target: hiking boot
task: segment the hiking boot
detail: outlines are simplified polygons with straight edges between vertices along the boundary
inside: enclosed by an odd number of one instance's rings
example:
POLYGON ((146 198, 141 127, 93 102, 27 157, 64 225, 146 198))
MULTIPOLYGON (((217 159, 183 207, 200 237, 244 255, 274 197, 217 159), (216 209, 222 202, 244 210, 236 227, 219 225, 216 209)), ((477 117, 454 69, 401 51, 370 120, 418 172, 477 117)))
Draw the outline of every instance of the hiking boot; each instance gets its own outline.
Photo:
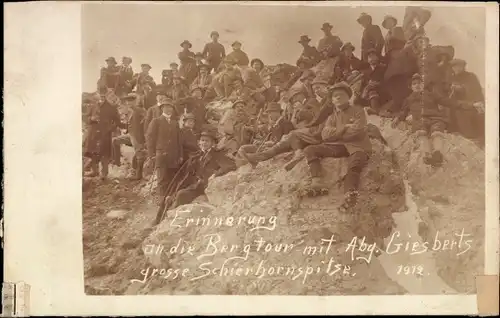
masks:
POLYGON ((439 151, 433 151, 431 159, 432 157, 431 163, 433 167, 441 167, 443 163, 444 158, 441 152, 439 151))
POLYGON ((351 209, 357 204, 357 200, 359 196, 359 192, 357 191, 348 191, 344 196, 344 200, 342 204, 339 208, 340 211, 344 213, 348 212, 351 209))
POLYGON ((295 151, 293 158, 284 165, 284 169, 287 171, 289 171, 292 169, 305 157, 303 151, 299 149, 295 151))
POLYGON ((423 156, 423 160, 424 164, 428 165, 432 165, 433 163, 433 156, 429 153, 425 153, 424 158, 423 156))

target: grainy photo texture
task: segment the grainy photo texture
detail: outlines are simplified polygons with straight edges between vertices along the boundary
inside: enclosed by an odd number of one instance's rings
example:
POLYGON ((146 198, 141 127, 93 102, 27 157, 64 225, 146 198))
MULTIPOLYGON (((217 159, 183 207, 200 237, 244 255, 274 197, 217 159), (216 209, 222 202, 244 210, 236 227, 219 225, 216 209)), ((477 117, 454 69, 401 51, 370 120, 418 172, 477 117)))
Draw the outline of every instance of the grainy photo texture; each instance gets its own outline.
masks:
POLYGON ((83 238, 85 294, 90 295, 404 295, 475 294, 475 276, 484 273, 485 206, 485 106, 484 90, 485 82, 485 8, 468 7, 342 7, 215 4, 109 4, 85 3, 82 8, 83 238))

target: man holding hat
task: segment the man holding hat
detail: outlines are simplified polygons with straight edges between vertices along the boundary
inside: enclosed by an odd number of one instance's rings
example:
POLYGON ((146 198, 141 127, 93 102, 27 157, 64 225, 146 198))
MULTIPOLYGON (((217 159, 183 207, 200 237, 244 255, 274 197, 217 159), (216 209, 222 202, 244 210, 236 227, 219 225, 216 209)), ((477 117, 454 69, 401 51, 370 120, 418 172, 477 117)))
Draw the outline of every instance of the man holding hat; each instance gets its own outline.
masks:
POLYGON ((205 44, 202 54, 207 63, 209 67, 209 74, 213 70, 217 70, 217 69, 226 55, 224 46, 218 42, 219 37, 219 33, 217 31, 213 31, 210 35, 212 42, 205 44))
POLYGON ((372 17, 366 13, 362 13, 356 21, 364 28, 361 43, 361 58, 363 61, 367 61, 368 57, 367 57, 369 49, 374 49, 378 56, 381 56, 382 50, 384 46, 384 38, 381 31, 380 26, 372 24, 372 17))
POLYGON ((122 144, 132 144, 135 151, 133 161, 135 170, 135 174, 132 178, 136 180, 142 180, 144 162, 146 158, 145 141, 144 127, 143 122, 146 112, 143 106, 140 96, 134 93, 131 93, 121 99, 131 111, 127 123, 127 130, 126 134, 113 138, 112 142, 113 146, 113 161, 115 165, 120 166, 121 153, 120 149, 122 144))
POLYGON ((322 56, 322 60, 329 57, 338 55, 342 46, 343 42, 338 36, 334 36, 331 31, 332 31, 333 27, 329 22, 324 22, 321 29, 324 33, 324 37, 318 42, 317 50, 322 56))
POLYGON ((321 138, 322 142, 320 144, 307 146, 304 151, 312 180, 311 181, 310 189, 314 191, 326 189, 321 180, 322 171, 320 161, 322 158, 329 157, 339 158, 348 157, 348 170, 344 182, 344 188, 345 198, 341 208, 346 209, 353 206, 356 202, 358 186, 361 172, 368 162, 371 151, 371 142, 367 133, 367 121, 364 110, 358 106, 350 104, 350 99, 353 93, 347 83, 338 83, 332 87, 332 101, 334 109, 333 113, 329 116, 324 125, 321 132, 321 138))
POLYGON ((480 145, 484 145, 485 112, 484 107, 484 97, 483 90, 477 77, 473 72, 466 71, 466 62, 461 59, 453 59, 450 64, 453 72, 452 81, 452 91, 450 95, 452 99, 456 100, 462 107, 452 110, 451 119, 452 130, 458 132, 466 138, 478 139, 480 145))
POLYGON ((181 64, 179 70, 179 74, 185 79, 185 83, 189 86, 195 78, 197 76, 198 70, 196 63, 195 57, 195 53, 189 50, 191 49, 192 45, 187 39, 180 44, 183 49, 178 55, 181 64))
POLYGON ((302 35, 299 40, 298 43, 302 44, 303 50, 299 58, 300 59, 307 63, 307 68, 310 68, 315 66, 321 59, 321 55, 315 47, 310 45, 309 44, 311 40, 307 35, 302 35))
POLYGON ((236 169, 236 165, 233 159, 229 158, 223 151, 216 148, 217 140, 217 131, 210 127, 206 127, 202 132, 199 139, 199 151, 194 154, 181 168, 173 180, 158 211, 154 225, 158 224, 165 218, 167 209, 173 209, 181 205, 188 204, 198 197, 204 194, 210 180, 223 175, 236 169))
POLYGON ((164 101, 162 105, 162 116, 153 119, 148 128, 146 135, 146 140, 148 153, 148 157, 155 160, 155 168, 157 172, 157 180, 159 195, 164 195, 169 184, 173 178, 182 161, 182 142, 180 132, 180 128, 177 120, 178 116, 175 107, 171 101, 164 101))
POLYGON ((238 66, 249 66, 249 61, 250 63, 248 56, 245 52, 241 50, 242 45, 240 41, 237 41, 233 42, 232 46, 233 52, 229 53, 227 57, 233 59, 238 66))

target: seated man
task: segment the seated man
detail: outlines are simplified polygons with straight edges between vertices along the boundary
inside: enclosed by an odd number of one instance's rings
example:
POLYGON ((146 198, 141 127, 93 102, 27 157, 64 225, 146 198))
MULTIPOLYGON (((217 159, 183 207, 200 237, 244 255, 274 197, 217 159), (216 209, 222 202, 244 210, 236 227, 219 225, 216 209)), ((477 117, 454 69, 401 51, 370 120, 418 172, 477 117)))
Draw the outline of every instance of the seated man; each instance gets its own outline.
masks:
POLYGON ((190 88, 192 89, 196 87, 201 88, 202 92, 204 96, 206 91, 207 91, 211 84, 212 80, 212 76, 209 72, 209 66, 205 64, 201 64, 203 65, 199 65, 199 70, 198 75, 194 80, 190 88))
POLYGON ((238 100, 233 103, 232 109, 228 109, 219 123, 219 131, 223 136, 219 144, 219 148, 225 150, 229 154, 234 156, 240 146, 250 143, 251 139, 251 132, 248 128, 251 118, 246 109, 246 102, 243 100, 238 100))
POLYGON ((338 158, 343 157, 349 157, 349 162, 348 171, 344 180, 344 187, 345 199, 340 209, 345 210, 355 205, 358 194, 358 187, 361 171, 367 164, 371 150, 371 142, 367 133, 367 121, 364 111, 361 107, 349 104, 352 92, 349 86, 345 83, 338 83, 332 87, 332 102, 335 107, 333 113, 329 116, 322 129, 321 134, 321 143, 314 145, 310 145, 305 148, 304 152, 309 168, 312 180, 311 181, 310 189, 315 190, 322 190, 326 187, 322 184, 321 177, 321 166, 320 162, 321 158, 330 157, 338 158))
MULTIPOLYGON (((380 63, 380 59, 375 49, 369 49, 367 53, 368 66, 362 69, 363 76, 362 89, 361 99, 362 103, 366 103, 370 106, 367 109, 368 114, 379 114, 381 106, 381 97, 383 97, 382 87, 381 84, 383 82, 386 66, 380 63)), ((389 114, 384 113, 386 117, 389 114)))
POLYGON ((207 118, 206 101, 202 97, 202 89, 199 87, 193 87, 191 90, 191 96, 186 97, 181 99, 176 102, 178 109, 183 113, 190 113, 194 115, 195 119, 195 124, 194 129, 197 133, 201 133, 201 128, 207 121, 206 116, 207 118))
POLYGON ((184 162, 188 160, 193 154, 199 150, 197 142, 198 138, 197 133, 194 129, 196 120, 194 114, 190 113, 187 113, 182 116, 182 120, 183 124, 180 132, 181 136, 182 144, 182 157, 184 162))
POLYGON ((221 70, 213 77, 211 86, 217 95, 217 99, 221 99, 229 97, 232 91, 232 84, 235 78, 241 78, 241 72, 236 66, 236 61, 230 58, 231 57, 226 57, 223 66, 221 63, 221 70))
POLYGON ((423 163, 437 167, 441 166, 443 161, 443 136, 446 129, 446 114, 439 107, 439 105, 452 108, 454 105, 453 101, 445 97, 439 95, 424 86, 423 80, 419 74, 414 74, 411 83, 412 94, 406 98, 399 116, 394 120, 393 124, 394 128, 400 121, 404 121, 410 112, 412 118, 411 122, 412 132, 416 133, 419 138, 420 148, 423 154, 423 163))
POLYGON ((260 145, 258 147, 254 144, 242 145, 238 151, 238 154, 244 158, 245 158, 247 153, 254 153, 260 151, 262 147, 268 148, 274 145, 279 142, 282 138, 284 136, 291 132, 294 128, 291 122, 283 116, 283 111, 278 103, 272 102, 274 103, 269 103, 266 109, 266 112, 268 116, 267 125, 259 127, 259 131, 254 133, 255 135, 259 133, 264 136, 263 140, 259 141, 260 145))
POLYGON ((226 156, 224 152, 216 149, 217 137, 217 132, 210 129, 204 129, 201 134, 199 141, 199 146, 200 150, 191 157, 182 167, 176 175, 171 185, 167 190, 167 193, 158 211, 154 225, 159 224, 165 216, 168 209, 172 209, 182 205, 191 203, 194 199, 203 194, 208 185, 209 181, 214 178, 225 174, 236 169, 236 166, 233 160, 226 156))

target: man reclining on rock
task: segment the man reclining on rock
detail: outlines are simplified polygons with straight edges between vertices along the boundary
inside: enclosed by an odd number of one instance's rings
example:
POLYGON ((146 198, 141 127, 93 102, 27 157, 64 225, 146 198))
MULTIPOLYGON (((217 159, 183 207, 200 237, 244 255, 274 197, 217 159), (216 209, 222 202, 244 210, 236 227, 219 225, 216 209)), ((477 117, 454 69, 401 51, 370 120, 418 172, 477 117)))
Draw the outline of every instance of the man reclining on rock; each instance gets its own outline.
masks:
POLYGON ((412 132, 416 133, 419 139, 420 147, 423 154, 423 163, 437 167, 441 166, 443 161, 443 153, 442 155, 444 133, 446 129, 446 114, 440 109, 439 105, 447 107, 455 107, 453 101, 447 98, 430 91, 430 89, 424 86, 423 78, 418 74, 414 74, 412 78, 411 85, 412 93, 406 99, 399 115, 393 122, 393 127, 397 126, 399 122, 406 120, 408 113, 410 113, 412 118, 411 123, 412 132))
POLYGON ((230 158, 221 150, 216 149, 217 139, 217 133, 213 128, 206 127, 202 132, 200 136, 199 143, 200 151, 191 156, 188 160, 180 169, 168 187, 164 200, 158 210, 156 219, 153 225, 159 224, 165 216, 168 209, 173 209, 179 206, 191 203, 195 199, 199 196, 203 195, 209 181, 216 177, 221 176, 236 169, 235 161, 230 158))

